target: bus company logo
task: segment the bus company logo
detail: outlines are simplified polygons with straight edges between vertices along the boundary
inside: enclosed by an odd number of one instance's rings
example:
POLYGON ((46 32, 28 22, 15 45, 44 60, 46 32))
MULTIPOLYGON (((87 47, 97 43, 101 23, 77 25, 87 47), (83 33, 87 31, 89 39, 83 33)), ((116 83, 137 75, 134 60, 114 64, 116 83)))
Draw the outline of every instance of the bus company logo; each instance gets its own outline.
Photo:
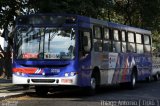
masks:
POLYGON ((55 73, 56 74, 60 72, 60 69, 51 69, 51 73, 55 73))

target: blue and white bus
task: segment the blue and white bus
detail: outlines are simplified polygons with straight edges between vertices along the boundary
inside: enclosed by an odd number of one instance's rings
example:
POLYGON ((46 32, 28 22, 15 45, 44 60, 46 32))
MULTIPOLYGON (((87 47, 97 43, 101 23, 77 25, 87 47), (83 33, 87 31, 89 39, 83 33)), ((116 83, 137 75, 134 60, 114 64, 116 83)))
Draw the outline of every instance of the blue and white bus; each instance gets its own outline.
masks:
POLYGON ((152 41, 151 38, 151 32, 147 30, 137 28, 96 19, 78 15, 62 14, 37 14, 31 15, 21 16, 17 18, 16 25, 16 29, 14 39, 15 44, 14 47, 13 72, 13 84, 30 85, 35 85, 36 92, 40 95, 47 94, 50 87, 70 86, 83 87, 88 87, 90 91, 94 91, 98 87, 104 85, 116 84, 123 83, 129 83, 127 84, 130 88, 134 88, 138 80, 145 80, 146 78, 150 79, 152 67, 151 50, 152 41))

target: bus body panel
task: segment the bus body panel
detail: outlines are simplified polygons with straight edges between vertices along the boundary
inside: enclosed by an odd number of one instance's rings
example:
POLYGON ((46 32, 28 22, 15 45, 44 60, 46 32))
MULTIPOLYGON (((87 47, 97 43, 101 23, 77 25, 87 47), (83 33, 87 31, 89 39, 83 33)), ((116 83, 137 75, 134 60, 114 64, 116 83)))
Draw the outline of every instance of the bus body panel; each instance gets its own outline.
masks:
MULTIPOLYGON (((60 23, 60 25, 50 24, 50 23, 38 25, 32 25, 35 26, 51 28, 63 28, 63 29, 71 27, 75 29, 75 54, 76 54, 74 59, 63 61, 65 60, 49 60, 45 59, 33 60, 21 59, 23 60, 15 59, 17 57, 14 57, 13 68, 13 83, 17 84, 21 84, 44 85, 56 86, 61 85, 72 85, 76 86, 83 87, 91 86, 91 79, 92 73, 96 66, 97 67, 98 67, 100 71, 100 85, 115 84, 125 82, 129 82, 131 79, 131 74, 133 70, 133 67, 136 67, 137 71, 137 76, 138 80, 143 80, 149 76, 150 76, 151 68, 152 64, 151 59, 151 54, 147 54, 127 53, 121 53, 110 51, 107 52, 103 51, 103 48, 98 48, 102 51, 100 52, 95 52, 94 49, 94 35, 94 26, 99 26, 102 28, 107 27, 111 29, 118 29, 119 31, 123 30, 127 32, 130 31, 136 33, 140 33, 150 35, 151 33, 150 31, 132 27, 100 20, 94 19, 87 17, 77 15, 73 15, 76 19, 75 23, 65 24, 60 23), (80 43, 80 36, 79 31, 83 29, 91 30, 91 41, 92 45, 91 50, 87 55, 83 56, 80 59, 80 52, 79 48, 81 44, 80 43)), ((99 41, 103 43, 104 38, 99 41)), ((17 21, 17 26, 22 26, 24 25, 19 25, 17 21)), ((67 16, 73 16, 69 15, 67 16)))
POLYGON ((137 77, 137 80, 144 80, 149 76, 150 76, 152 68, 152 64, 151 57, 150 55, 141 54, 129 53, 106 53, 105 55, 102 53, 93 53, 92 60, 92 67, 99 67, 101 74, 101 83, 102 85, 111 84, 121 83, 125 82, 129 82, 131 78, 130 79, 131 75, 134 65, 137 69, 138 75, 137 77))
POLYGON ((72 85, 79 85, 78 78, 78 68, 77 63, 74 62, 76 61, 47 61, 49 62, 44 61, 38 62, 40 61, 33 61, 29 60, 31 61, 20 61, 14 62, 13 67, 14 65, 13 72, 13 83, 18 84, 37 84, 56 85, 65 85, 65 83, 62 83, 62 80, 68 79, 72 79, 72 85), (32 79, 49 79, 53 79, 53 81, 49 81, 49 80, 43 83, 43 80, 42 80, 42 84, 40 80, 36 82, 37 81, 33 82, 32 79), (18 81, 19 79, 20 81, 20 82, 18 81), (29 80, 31 81, 26 81, 29 80), (34 64, 35 63, 37 64, 34 64), (74 75, 71 75, 72 74, 74 75), (49 82, 51 83, 48 83, 49 82))

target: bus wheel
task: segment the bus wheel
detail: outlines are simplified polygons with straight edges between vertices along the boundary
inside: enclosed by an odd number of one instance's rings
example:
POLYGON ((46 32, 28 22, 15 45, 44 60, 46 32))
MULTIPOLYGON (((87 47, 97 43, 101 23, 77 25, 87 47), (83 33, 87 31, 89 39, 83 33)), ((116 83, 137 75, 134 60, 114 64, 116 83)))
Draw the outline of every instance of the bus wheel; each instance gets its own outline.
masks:
POLYGON ((131 77, 131 81, 129 82, 129 86, 127 86, 131 89, 134 89, 136 86, 136 77, 137 77, 135 72, 132 72, 131 77))
POLYGON ((96 89, 96 79, 97 78, 93 77, 91 79, 91 89, 94 90, 96 89))
POLYGON ((153 76, 153 77, 155 81, 158 81, 159 76, 157 72, 155 76, 153 76))
POLYGON ((98 75, 95 74, 97 73, 93 73, 92 77, 91 75, 90 86, 88 90, 87 88, 87 94, 91 95, 89 96, 95 95, 96 91, 99 86, 98 81, 98 75))
POLYGON ((48 90, 48 87, 42 86, 35 86, 35 90, 37 95, 40 96, 46 96, 48 92, 49 88, 48 90))
POLYGON ((146 79, 147 82, 151 82, 151 76, 148 76, 146 79))

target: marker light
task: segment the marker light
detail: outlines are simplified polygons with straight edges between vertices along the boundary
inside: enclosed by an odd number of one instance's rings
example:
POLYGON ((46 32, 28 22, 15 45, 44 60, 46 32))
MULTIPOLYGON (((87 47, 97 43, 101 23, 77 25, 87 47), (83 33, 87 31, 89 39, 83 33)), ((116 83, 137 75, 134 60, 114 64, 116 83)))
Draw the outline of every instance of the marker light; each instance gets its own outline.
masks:
POLYGON ((15 72, 16 75, 21 76, 25 76, 27 74, 20 72, 15 72))
POLYGON ((25 76, 25 74, 23 73, 20 74, 23 76, 25 76))
POLYGON ((71 71, 70 76, 73 76, 77 74, 77 72, 72 72, 71 71))
POLYGON ((21 73, 20 72, 16 72, 16 75, 21 75, 21 73))

